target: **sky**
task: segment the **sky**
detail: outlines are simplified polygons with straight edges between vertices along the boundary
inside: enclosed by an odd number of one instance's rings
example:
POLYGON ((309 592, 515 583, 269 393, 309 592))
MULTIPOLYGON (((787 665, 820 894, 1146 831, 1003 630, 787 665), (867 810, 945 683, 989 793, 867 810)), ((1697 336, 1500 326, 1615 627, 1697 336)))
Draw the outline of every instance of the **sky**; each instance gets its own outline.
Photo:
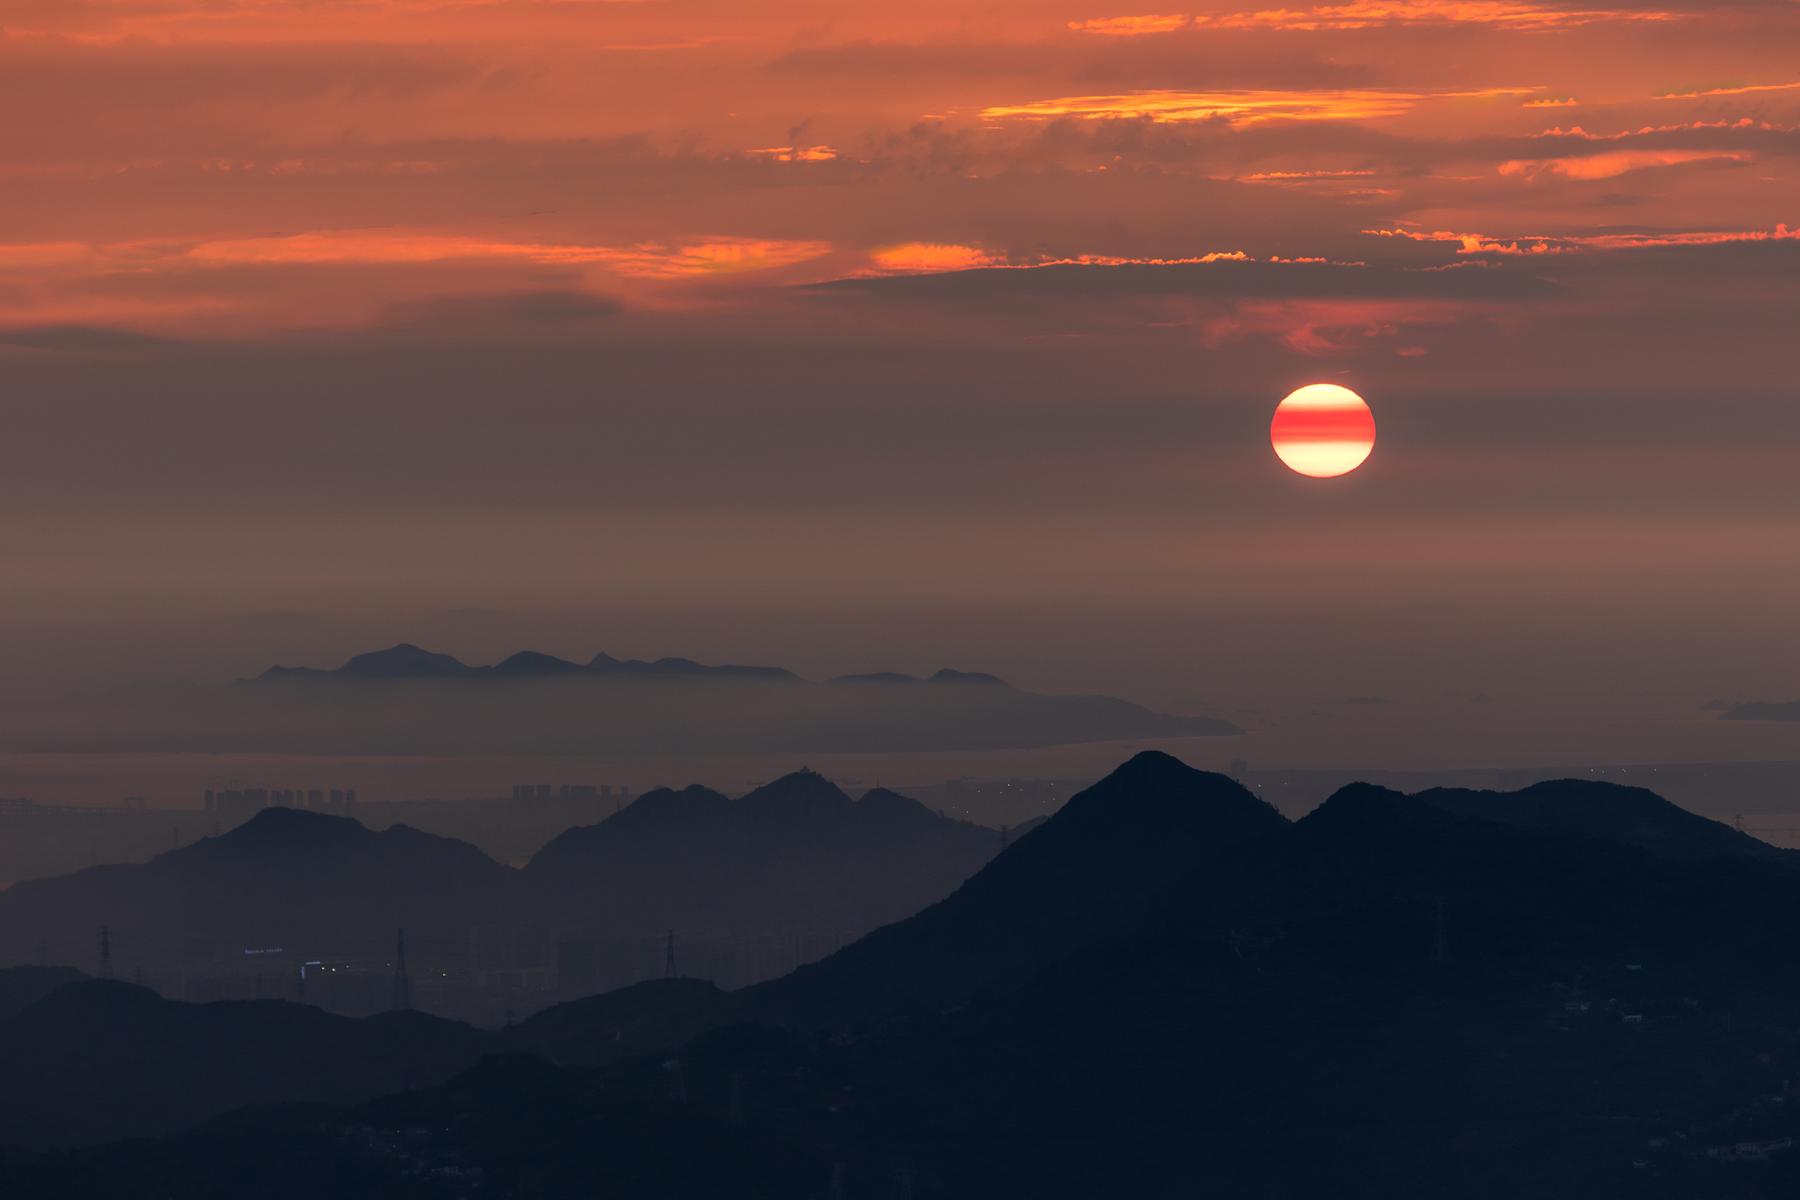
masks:
POLYGON ((168 678, 219 681, 408 640, 485 662, 515 650, 780 663, 806 674, 958 667, 1289 729, 1353 708, 1387 764, 1569 754, 1589 729, 1612 757, 1800 757, 1800 727, 1720 730, 1702 703, 1800 697, 1800 416, 1794 324, 1800 292, 1800 6, 1790 2, 1588 5, 1476 0, 1375 0, 1286 8, 1027 2, 248 0, 0 0, 0 638, 4 700, 168 678), (1366 465, 1335 481, 1286 472, 1267 443, 1275 402, 1314 381, 1351 386, 1369 401, 1380 434, 1366 465))

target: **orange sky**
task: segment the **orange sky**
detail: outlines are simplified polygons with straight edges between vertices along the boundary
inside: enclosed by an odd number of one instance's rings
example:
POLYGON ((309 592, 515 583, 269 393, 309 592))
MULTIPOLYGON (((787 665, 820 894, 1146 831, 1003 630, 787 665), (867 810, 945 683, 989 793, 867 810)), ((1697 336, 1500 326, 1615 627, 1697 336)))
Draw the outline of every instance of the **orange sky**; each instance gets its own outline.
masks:
POLYGON ((0 325, 89 324, 205 336, 379 324, 387 307, 444 291, 560 286, 660 306, 707 303, 687 283, 788 285, 895 268, 895 246, 940 246, 918 268, 1108 257, 1182 259, 1224 252, 1365 262, 1396 257, 1364 230, 1470 231, 1494 257, 1521 240, 1585 251, 1622 229, 1647 248, 1662 234, 1763 234, 1796 221, 1800 88, 1794 3, 1585 6, 1486 0, 1384 0, 1272 9, 1228 5, 1139 13, 1070 2, 866 5, 785 0, 753 6, 704 0, 0 0, 0 325), (364 272, 349 304, 288 279, 323 267, 364 272))
MULTIPOLYGON (((1635 602, 1652 573, 1657 634, 1730 622, 1734 597, 1800 582, 1793 337, 1800 281, 1800 3, 1533 4, 1502 0, 1366 0, 1294 7, 767 0, 0 0, 0 602, 30 614, 17 638, 108 638, 144 672, 170 669, 119 612, 290 613, 277 635, 336 652, 419 611, 503 611, 592 653, 580 624, 687 602, 694 620, 658 630, 701 641, 702 593, 808 594, 809 616, 710 641, 722 658, 814 657, 821 669, 909 668, 938 636, 1029 674, 1038 652, 968 615, 1003 597, 1106 594, 1112 611, 1287 600, 1322 563, 1373 605, 1522 603, 1492 635, 1497 673, 1571 606, 1635 602), (1383 443, 1339 506, 1314 517, 1259 443, 1276 398, 1315 379, 1352 385, 1375 406, 1383 443), (820 612, 915 593, 947 622, 894 634, 893 661, 812 640, 820 612), (1001 546, 998 576, 982 579, 981 546, 1001 546), (1228 599, 1204 579, 1234 573, 1228 599)), ((1104 638, 1035 682, 1181 693, 1205 657, 1104 638)), ((1688 663, 1677 692, 1800 690, 1800 660, 1749 650, 1738 670, 1688 663)), ((1438 668, 1367 650, 1324 669, 1346 679, 1396 661, 1400 687, 1438 668)), ((1793 646, 1795 605, 1758 607, 1754 637, 1793 646)), ((1618 628, 1599 663, 1646 651, 1618 628)), ((621 651, 701 654, 707 646, 619 643, 621 651)), ((196 616, 167 646, 194 650, 196 616)))

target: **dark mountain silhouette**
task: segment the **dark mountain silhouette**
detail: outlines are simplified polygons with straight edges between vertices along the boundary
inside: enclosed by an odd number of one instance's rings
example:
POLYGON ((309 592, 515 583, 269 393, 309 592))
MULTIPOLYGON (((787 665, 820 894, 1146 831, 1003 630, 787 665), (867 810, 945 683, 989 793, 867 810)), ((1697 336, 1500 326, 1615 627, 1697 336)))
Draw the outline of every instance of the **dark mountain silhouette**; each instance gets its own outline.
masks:
POLYGON ((934 683, 990 685, 1006 686, 1003 680, 994 675, 978 672, 967 672, 944 668, 934 673, 927 682, 934 683))
POLYGON ((639 660, 619 660, 602 653, 596 655, 585 668, 589 671, 601 675, 729 679, 774 682, 797 680, 797 676, 784 668, 728 664, 715 666, 700 664, 684 658, 668 657, 648 662, 639 660))
POLYGON ((953 889, 997 853, 1000 836, 991 829, 943 817, 909 799, 878 788, 855 801, 820 775, 804 770, 777 780, 735 800, 702 787, 651 791, 600 824, 568 830, 535 855, 522 873, 533 902, 546 912, 585 913, 596 928, 636 931, 670 928, 738 929, 805 928, 860 932, 908 915, 953 889))
POLYGON ((100 927, 109 926, 120 963, 153 961, 187 938, 247 947, 391 945, 394 930, 404 925, 418 937, 466 938, 469 925, 509 911, 514 873, 468 844, 398 826, 376 833, 347 818, 284 808, 268 808, 234 830, 161 855, 147 863, 97 866, 56 878, 22 881, 0 895, 0 945, 92 945, 100 927))
POLYGON ((506 1031, 505 1044, 512 1050, 531 1053, 569 1066, 596 1066, 665 1049, 732 1021, 735 1011, 731 995, 703 980, 677 978, 649 981, 545 1009, 506 1031))
POLYGON ((262 677, 273 678, 333 675, 356 679, 454 678, 472 675, 475 670, 451 656, 427 651, 409 643, 401 643, 385 650, 365 653, 354 656, 333 672, 309 668, 271 667, 262 677))
POLYGON ((258 677, 264 680, 323 679, 400 680, 413 679, 513 679, 576 674, 616 677, 672 677, 778 681, 798 678, 784 668, 731 665, 709 666, 682 658, 668 657, 653 661, 621 660, 600 652, 585 665, 534 651, 520 651, 491 666, 471 666, 449 655, 427 651, 406 642, 384 650, 359 654, 335 669, 273 666, 258 677))
MULTIPOLYGON (((267 808, 236 829, 143 863, 89 868, 66 876, 23 882, 0 894, 0 946, 27 952, 48 945, 93 961, 100 929, 107 927, 119 974, 229 958, 241 974, 244 951, 282 949, 289 955, 268 961, 286 995, 295 956, 385 960, 398 927, 453 964, 467 954, 473 925, 529 924, 587 944, 591 974, 568 971, 571 980, 630 979, 630 939, 661 938, 670 929, 726 941, 775 936, 809 957, 915 911, 952 891, 1000 850, 1000 833, 942 816, 907 798, 878 788, 855 801, 818 775, 801 771, 735 800, 703 788, 652 791, 598 825, 572 828, 541 849, 523 871, 499 864, 465 843, 396 826, 375 833, 351 819, 286 808, 267 808)), ((763 975, 778 961, 772 949, 755 969, 763 975)))
MULTIPOLYGON (((1259 1198, 1341 1194, 1389 1198, 1473 1198, 1776 1197, 1800 1182, 1787 1080, 1800 1068, 1800 876, 1761 854, 1682 854, 1656 842, 1667 816, 1630 788, 1570 798, 1577 815, 1535 814, 1555 794, 1449 798, 1521 819, 1464 817, 1436 798, 1353 784, 1292 825, 1228 781, 1153 754, 1134 759, 1014 845, 948 900, 786 980, 728 998, 690 981, 668 981, 555 1008, 498 1037, 541 1058, 495 1058, 445 1084, 347 1108, 246 1113, 175 1140, 15 1163, 7 1180, 21 1196, 135 1189, 187 1194, 293 1194, 285 1165, 303 1162, 339 1196, 528 1194, 606 1169, 605 1195, 716 1195, 670 1166, 683 1156, 730 1164, 733 1194, 952 1197, 1212 1194, 1259 1198), (826 1038, 733 1023, 747 1015, 803 1028, 831 1009, 896 1018, 826 1038)), ((821 802, 817 790, 794 788, 787 803, 821 802)))
MULTIPOLYGON (((729 1162, 734 1194, 953 1197, 1223 1194, 1235 1197, 1356 1196, 1472 1198, 1776 1197, 1800 1183, 1788 1083, 1800 1066, 1800 875, 1759 853, 1680 853, 1666 813, 1633 789, 1561 794, 1575 815, 1557 812, 1555 788, 1502 796, 1420 794, 1353 784, 1292 825, 1227 780, 1144 754, 1085 792, 943 902, 785 980, 730 997, 689 981, 666 981, 551 1009, 497 1038, 543 1057, 493 1059, 445 1084, 347 1108, 249 1112, 175 1140, 14 1162, 5 1179, 20 1196, 112 1192, 287 1195, 295 1162, 343 1196, 529 1194, 605 1169, 604 1194, 626 1197, 717 1194, 719 1180, 670 1182, 676 1158, 729 1162), (891 1018, 828 1038, 736 1023, 746 1016, 797 1028, 857 1014, 891 1018), (1501 810, 1508 821, 1460 815, 1451 803, 1501 810), (608 1119, 630 1132, 632 1148, 616 1146, 608 1119)), ((810 780, 779 797, 802 808, 828 799, 810 780)))
POLYGON ((233 1107, 274 1101, 353 1100, 441 1081, 475 1063, 483 1050, 493 1048, 493 1037, 457 1023, 406 1011, 360 1020, 336 1016, 303 1005, 271 1000, 194 1005, 164 1000, 146 989, 120 982, 93 980, 68 985, 0 1023, 0 1145, 40 1146, 136 1136, 177 1129, 233 1107))
POLYGON ((534 651, 520 651, 489 668, 483 668, 496 676, 519 677, 572 674, 585 670, 580 664, 534 651))
POLYGON ((491 1054, 441 1086, 395 1094, 354 1108, 325 1104, 293 1104, 233 1113, 176 1138, 60 1152, 13 1165, 0 1158, 0 1183, 11 1197, 179 1196, 186 1200, 315 1200, 319 1197, 423 1200, 440 1197, 597 1197, 666 1200, 785 1200, 817 1194, 828 1169, 815 1149, 730 1118, 598 1074, 566 1072, 528 1054, 491 1054))
POLYGON ((1741 721, 1800 721, 1800 700, 1785 702, 1745 702, 1729 706, 1720 715, 1719 719, 1741 721))
POLYGON ((1226 776, 1194 770, 1165 754, 1145 751, 1073 798, 1059 811, 1020 839, 954 893, 909 919, 882 929, 832 957, 746 993, 747 1011, 811 1023, 845 1024, 918 1006, 937 1007, 967 996, 976 988, 1009 982, 1084 945, 1135 930, 1154 918, 1159 900, 1176 881, 1208 871, 1219 857, 1241 843, 1282 830, 1287 821, 1226 776))
POLYGON ((17 966, 0 969, 0 1021, 9 1017, 62 987, 86 978, 84 973, 74 968, 61 966, 17 966))
POLYGON ((1566 779, 1539 783, 1518 791, 1504 792, 1435 788, 1418 794, 1422 801, 1458 815, 1531 828, 1563 830, 1613 839, 1670 858, 1748 857, 1800 866, 1800 852, 1778 848, 1736 829, 1687 811, 1646 789, 1588 780, 1566 779))

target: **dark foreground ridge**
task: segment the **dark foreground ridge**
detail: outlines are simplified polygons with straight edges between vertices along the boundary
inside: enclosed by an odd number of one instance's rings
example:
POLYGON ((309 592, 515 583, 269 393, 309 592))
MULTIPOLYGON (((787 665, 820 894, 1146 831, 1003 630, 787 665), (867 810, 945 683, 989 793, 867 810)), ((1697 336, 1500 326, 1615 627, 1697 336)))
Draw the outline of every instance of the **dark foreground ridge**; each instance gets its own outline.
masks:
MULTIPOLYGON (((158 1140, 46 1152, 44 1146, 81 1137, 22 1112, 31 1139, 4 1161, 8 1195, 382 1196, 861 1197, 1119 1196, 1593 1198, 1776 1197, 1800 1188, 1800 1091, 1800 877, 1793 860, 1635 790, 1568 782, 1508 793, 1401 793, 1355 784, 1291 823, 1226 778, 1140 754, 1006 850, 947 898, 790 977, 734 994, 671 979, 563 1005, 496 1033, 405 1030, 415 1056, 367 1048, 369 1059, 420 1072, 412 1087, 372 1099, 242 1092, 280 1044, 311 1045, 293 1006, 177 1005, 84 983, 63 989, 0 1024, 0 1053, 20 1094, 58 1093, 46 1115, 118 1112, 79 1097, 103 1089, 182 1119, 180 1055, 200 1056, 193 1078, 221 1069, 208 1044, 241 1047, 237 1098, 309 1102, 239 1110, 158 1140), (165 1044, 133 1075, 130 1028, 165 1044), (98 1047, 75 1073, 54 1068, 86 1036, 98 1047), (263 1045, 230 1030, 267 1019, 263 1045)), ((378 1018, 331 1037, 402 1040, 378 1018)), ((813 783, 793 803, 827 800, 813 783)))

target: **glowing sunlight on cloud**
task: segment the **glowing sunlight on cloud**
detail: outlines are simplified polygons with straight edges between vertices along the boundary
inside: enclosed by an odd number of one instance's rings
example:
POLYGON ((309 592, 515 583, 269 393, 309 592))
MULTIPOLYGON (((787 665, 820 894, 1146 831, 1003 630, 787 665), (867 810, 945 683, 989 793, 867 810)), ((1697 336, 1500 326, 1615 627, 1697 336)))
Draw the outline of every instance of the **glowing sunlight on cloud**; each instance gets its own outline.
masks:
POLYGON ((1003 260, 976 247, 952 244, 914 242, 874 250, 870 256, 876 267, 883 271, 906 273, 934 273, 987 267, 1001 264, 1003 260))
POLYGON ((1215 28, 1265 28, 1303 31, 1363 29, 1390 26, 1433 25, 1481 25, 1531 31, 1562 29, 1604 22, 1664 22, 1678 19, 1685 14, 1667 11, 1630 9, 1571 9, 1494 0, 1356 0, 1352 3, 1295 9, 1256 10, 1194 19, 1196 23, 1215 28))
POLYGON ((1529 94, 1531 88, 1495 88, 1461 92, 1429 92, 1369 89, 1335 90, 1147 91, 1109 95, 1069 96, 1019 105, 989 106, 980 115, 989 120, 1016 118, 1044 120, 1062 118, 1147 120, 1159 123, 1223 120, 1235 126, 1278 120, 1305 121, 1347 121, 1380 119, 1403 115, 1425 100, 1458 97, 1486 97, 1529 94))
POLYGON ((510 259, 552 265, 597 265, 632 278, 677 279, 786 266, 821 257, 832 250, 830 243, 742 238, 711 238, 676 244, 642 243, 624 246, 523 242, 428 234, 325 232, 287 236, 214 241, 194 246, 185 257, 201 264, 422 264, 457 260, 510 259))
POLYGON ((1733 96, 1760 93, 1800 90, 1800 81, 1784 83, 1726 86, 1703 90, 1693 90, 1682 92, 1670 92, 1658 94, 1654 98, 1660 100, 1690 100, 1726 96, 1733 96))
POLYGON ((1800 240, 1800 228, 1791 228, 1784 223, 1767 230, 1680 231, 1620 234, 1514 235, 1510 238, 1450 231, 1424 231, 1395 228, 1363 229, 1364 235, 1413 241, 1456 244, 1458 255, 1547 255, 1589 250, 1619 250, 1711 246, 1728 244, 1800 240))
POLYGON ((1631 171, 1699 162, 1740 162, 1746 160, 1747 155, 1715 150, 1672 150, 1623 150, 1572 158, 1510 160, 1500 163, 1497 169, 1501 175, 1533 179, 1548 175, 1571 180, 1595 180, 1610 179, 1631 171))
POLYGON ((1106 36, 1135 36, 1147 34, 1171 32, 1187 27, 1194 19, 1185 14, 1127 16, 1070 21, 1067 26, 1071 31, 1106 36))

